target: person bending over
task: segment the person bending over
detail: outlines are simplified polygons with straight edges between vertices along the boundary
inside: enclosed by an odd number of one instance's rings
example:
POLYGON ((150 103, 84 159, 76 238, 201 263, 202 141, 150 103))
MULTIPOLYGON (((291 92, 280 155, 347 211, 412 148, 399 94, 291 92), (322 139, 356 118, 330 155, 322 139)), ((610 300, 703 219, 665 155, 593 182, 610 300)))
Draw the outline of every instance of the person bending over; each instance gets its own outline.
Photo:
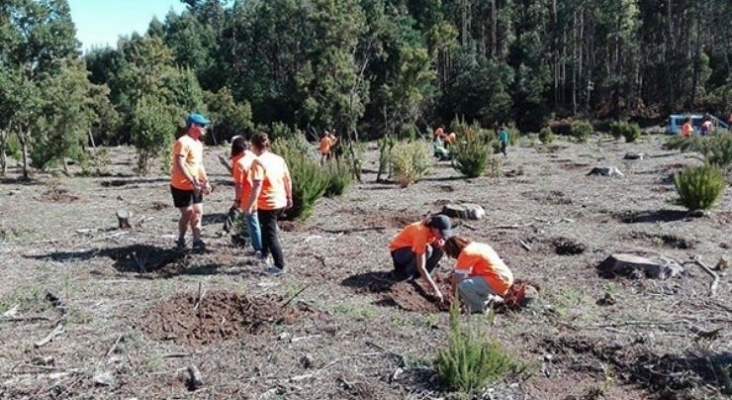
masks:
POLYGON ((457 260, 452 279, 453 289, 456 288, 460 300, 469 313, 483 313, 491 300, 496 299, 495 296, 504 296, 509 290, 513 284, 514 279, 511 271, 490 245, 471 241, 463 237, 453 236, 445 241, 443 249, 447 256, 457 260))
POLYGON ((432 273, 437 269, 439 262, 443 255, 441 248, 444 240, 452 236, 451 223, 450 219, 444 215, 435 215, 423 221, 415 222, 405 227, 391 242, 389 246, 393 262, 395 274, 401 279, 412 280, 419 277, 425 280, 437 300, 443 301, 443 295, 432 278, 432 273))

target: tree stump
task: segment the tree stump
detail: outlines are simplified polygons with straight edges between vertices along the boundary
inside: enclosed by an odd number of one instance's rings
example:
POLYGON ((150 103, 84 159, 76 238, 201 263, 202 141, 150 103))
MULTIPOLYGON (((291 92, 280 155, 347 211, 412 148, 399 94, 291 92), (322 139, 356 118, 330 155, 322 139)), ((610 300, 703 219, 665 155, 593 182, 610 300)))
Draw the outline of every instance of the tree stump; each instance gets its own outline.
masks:
POLYGON ((684 271, 683 267, 673 262, 657 260, 653 260, 646 258, 630 254, 613 254, 603 261, 597 268, 599 275, 606 278, 613 278, 617 276, 624 276, 632 278, 639 278, 644 277, 654 279, 668 279, 679 275, 684 271))
POLYGON ((132 225, 129 221, 133 214, 125 210, 118 210, 116 214, 118 221, 118 225, 119 229, 132 229, 132 225))
POLYGON ((611 166, 607 166, 603 167, 595 167, 586 175, 615 176, 624 177, 624 175, 618 168, 611 166))
POLYGON ((451 203, 443 206, 442 213, 443 214, 451 218, 478 220, 482 219, 485 215, 485 211, 480 205, 472 204, 459 204, 451 203))

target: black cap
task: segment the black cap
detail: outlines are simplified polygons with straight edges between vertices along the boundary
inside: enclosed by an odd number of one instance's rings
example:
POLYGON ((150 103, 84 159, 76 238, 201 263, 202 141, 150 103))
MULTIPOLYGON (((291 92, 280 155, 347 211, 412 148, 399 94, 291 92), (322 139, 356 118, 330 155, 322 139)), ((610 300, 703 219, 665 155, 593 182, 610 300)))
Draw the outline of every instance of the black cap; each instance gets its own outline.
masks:
POLYGON ((451 229, 451 223, 450 219, 446 216, 441 214, 439 214, 432 217, 429 222, 429 226, 439 230, 443 238, 446 239, 452 237, 453 233, 451 229))

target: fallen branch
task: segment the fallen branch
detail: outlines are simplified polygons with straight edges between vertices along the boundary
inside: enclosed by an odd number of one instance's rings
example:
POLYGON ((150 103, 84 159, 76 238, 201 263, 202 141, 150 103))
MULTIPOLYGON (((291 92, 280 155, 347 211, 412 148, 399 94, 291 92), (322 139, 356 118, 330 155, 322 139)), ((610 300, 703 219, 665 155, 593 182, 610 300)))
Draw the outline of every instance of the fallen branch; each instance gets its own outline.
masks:
POLYGON ((710 292, 709 297, 715 297, 719 281, 719 276, 709 267, 702 262, 700 256, 695 256, 694 260, 685 262, 684 264, 694 264, 700 267, 708 274, 713 278, 712 282, 710 285, 710 292))
POLYGON ((328 364, 322 368, 312 373, 308 374, 301 375, 295 376, 290 378, 290 381, 295 382, 317 377, 321 373, 335 364, 341 361, 341 359, 337 359, 332 361, 328 364))
POLYGON ((109 357, 114 351, 120 342, 123 336, 123 334, 119 334, 116 340, 112 346, 107 352, 105 355, 105 358, 109 357))
POLYGON ((531 252, 532 250, 530 246, 525 242, 522 240, 520 240, 520 243, 521 245, 526 251, 531 252))
POLYGON ((290 340, 291 343, 295 343, 301 341, 318 338, 322 337, 322 335, 316 334, 317 335, 312 335, 301 337, 295 337, 290 340))
POLYGON ((286 302, 280 307, 280 309, 284 309, 287 306, 297 297, 311 285, 306 285, 296 293, 286 302))
POLYGON ((40 340, 34 343, 34 346, 37 348, 41 347, 53 340, 53 338, 63 333, 64 332, 63 327, 64 329, 63 323, 58 323, 60 324, 57 324, 53 331, 48 334, 47 336, 40 340))
POLYGON ((29 316, 27 317, 10 317, 0 318, 0 322, 27 322, 46 321, 50 320, 50 318, 43 316, 29 316))
POLYGON ((199 307, 205 295, 205 290, 202 290, 202 284, 203 283, 199 282, 198 291, 197 300, 194 306, 194 310, 197 310, 199 307))

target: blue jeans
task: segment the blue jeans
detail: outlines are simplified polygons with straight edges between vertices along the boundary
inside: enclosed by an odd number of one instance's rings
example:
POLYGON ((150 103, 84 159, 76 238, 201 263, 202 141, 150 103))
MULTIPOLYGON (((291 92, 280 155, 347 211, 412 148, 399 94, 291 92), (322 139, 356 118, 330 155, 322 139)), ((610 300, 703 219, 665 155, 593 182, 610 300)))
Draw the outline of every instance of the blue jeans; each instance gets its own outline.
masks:
POLYGON ((246 219, 248 231, 251 243, 254 250, 261 252, 262 250, 262 242, 261 227, 259 223, 258 212, 253 212, 252 214, 246 215, 246 219))

